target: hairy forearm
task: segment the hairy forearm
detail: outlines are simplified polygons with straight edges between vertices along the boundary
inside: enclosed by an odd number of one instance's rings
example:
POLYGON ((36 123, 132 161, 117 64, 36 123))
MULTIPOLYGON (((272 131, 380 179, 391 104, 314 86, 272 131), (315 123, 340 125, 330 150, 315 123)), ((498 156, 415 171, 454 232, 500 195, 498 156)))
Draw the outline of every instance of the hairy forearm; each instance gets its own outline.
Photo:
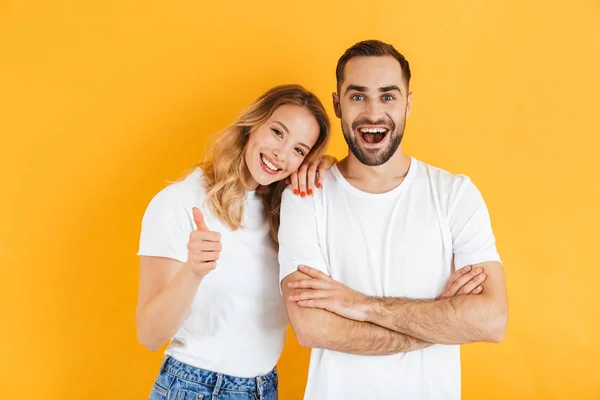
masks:
POLYGON ((360 355, 385 355, 411 351, 428 347, 431 343, 383 327, 376 324, 348 319, 326 310, 300 307, 296 302, 288 300, 300 290, 289 288, 287 284, 292 280, 305 278, 297 273, 289 279, 284 280, 282 287, 288 315, 297 338, 302 347, 313 348, 319 348, 360 355))
POLYGON ((347 353, 363 355, 385 355, 411 351, 428 347, 431 343, 370 323, 350 320, 324 310, 313 309, 302 310, 292 320, 292 325, 298 341, 303 347, 316 348, 322 348, 347 353))
POLYGON ((137 310, 136 319, 137 332, 139 341, 146 347, 151 350, 157 350, 163 343, 172 338, 180 327, 187 316, 192 303, 202 279, 198 277, 192 272, 186 263, 183 266, 168 284, 151 300, 137 310))
POLYGON ((462 344, 480 341, 499 342, 504 335, 507 315, 505 303, 481 295, 479 296, 460 296, 439 300, 416 300, 401 298, 382 298, 368 297, 365 304, 365 308, 368 321, 386 328, 412 336, 432 343, 447 344, 462 344))

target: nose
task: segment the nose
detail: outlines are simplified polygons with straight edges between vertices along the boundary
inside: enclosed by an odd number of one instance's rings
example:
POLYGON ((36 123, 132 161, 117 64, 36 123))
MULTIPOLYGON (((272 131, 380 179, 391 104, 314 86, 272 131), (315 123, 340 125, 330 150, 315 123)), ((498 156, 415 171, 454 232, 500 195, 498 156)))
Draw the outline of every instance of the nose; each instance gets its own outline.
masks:
POLYGON ((383 110, 378 101, 368 101, 365 107, 365 116, 372 120, 372 121, 376 121, 380 119, 381 118, 383 114, 383 110))
POLYGON ((285 151, 286 150, 279 148, 277 148, 273 150, 273 153, 276 159, 276 161, 282 162, 285 161, 285 155, 284 157, 285 151))

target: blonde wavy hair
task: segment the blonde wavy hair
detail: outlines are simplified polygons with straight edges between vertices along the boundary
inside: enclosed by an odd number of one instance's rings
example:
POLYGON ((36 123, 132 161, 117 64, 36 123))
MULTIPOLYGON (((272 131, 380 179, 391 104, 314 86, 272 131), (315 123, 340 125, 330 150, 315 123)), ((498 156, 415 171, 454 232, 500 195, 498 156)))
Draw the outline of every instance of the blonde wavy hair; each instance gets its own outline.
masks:
MULTIPOLYGON (((299 85, 281 85, 270 89, 245 109, 234 123, 222 131, 219 136, 209 148, 206 160, 199 165, 203 171, 206 194, 205 200, 217 218, 234 230, 242 227, 245 200, 247 191, 245 185, 250 176, 244 156, 250 133, 265 123, 279 106, 286 105, 294 105, 304 107, 312 113, 319 125, 319 137, 303 163, 310 163, 322 156, 330 136, 330 121, 320 100, 312 93, 299 85)), ((263 201, 265 214, 270 226, 270 234, 273 240, 278 243, 277 235, 280 221, 279 216, 282 193, 286 186, 285 181, 278 181, 266 186, 259 186, 255 192, 263 201)))

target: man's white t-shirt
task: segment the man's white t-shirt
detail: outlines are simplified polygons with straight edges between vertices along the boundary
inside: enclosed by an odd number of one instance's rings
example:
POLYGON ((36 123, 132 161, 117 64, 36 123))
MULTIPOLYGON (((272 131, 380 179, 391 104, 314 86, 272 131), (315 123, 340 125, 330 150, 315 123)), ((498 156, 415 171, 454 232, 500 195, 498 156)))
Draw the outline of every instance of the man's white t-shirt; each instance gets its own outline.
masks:
POLYGON ((203 204, 205 193, 202 183, 202 171, 198 168, 184 180, 170 185, 157 194, 149 204, 143 218, 138 255, 170 258, 186 263, 188 256, 187 246, 190 234, 196 227, 191 209, 196 206, 202 210, 207 227, 221 234, 222 250, 216 268, 205 277, 199 287, 188 315, 183 324, 172 339, 165 353, 178 360, 196 367, 239 377, 253 377, 268 373, 275 367, 283 348, 288 319, 278 285, 278 273, 277 248, 269 234, 269 225, 264 213, 262 200, 252 192, 248 192, 245 204, 243 227, 234 231, 224 224, 203 204))
MULTIPOLYGON (((463 175, 453 175, 412 158, 408 173, 401 184, 387 193, 371 194, 358 190, 343 177, 335 165, 327 172, 322 189, 315 191, 311 200, 294 196, 288 188, 283 194, 279 235, 280 281, 297 270, 298 265, 306 265, 319 269, 350 288, 372 296, 401 297, 417 299, 433 299, 442 292, 452 271, 453 258, 455 268, 487 261, 499 261, 488 212, 482 197, 470 179, 463 175)), ((305 400, 367 399, 461 399, 460 353, 458 345, 434 345, 425 349, 385 356, 361 356, 316 348, 312 349, 305 400)))

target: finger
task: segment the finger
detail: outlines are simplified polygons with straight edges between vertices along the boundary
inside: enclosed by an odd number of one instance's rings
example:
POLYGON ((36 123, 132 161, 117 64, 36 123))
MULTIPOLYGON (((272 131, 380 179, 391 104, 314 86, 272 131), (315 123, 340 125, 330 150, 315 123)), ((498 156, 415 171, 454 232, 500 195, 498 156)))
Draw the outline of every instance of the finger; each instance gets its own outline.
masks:
POLYGON ((324 178, 326 170, 325 168, 319 168, 317 172, 317 185, 316 183, 317 188, 322 188, 324 180, 324 178))
POLYGON ((298 268, 299 271, 307 275, 317 279, 326 280, 333 280, 333 279, 323 272, 311 267, 303 265, 300 265, 298 268))
POLYGON ((192 263, 192 268, 194 272, 200 275, 205 275, 216 268, 217 264, 214 260, 210 262, 198 263, 192 263))
POLYGON ((295 171, 290 175, 289 179, 292 185, 292 189, 294 194, 297 195, 299 194, 298 185, 298 173, 299 172, 295 171))
POLYGON ((484 282, 486 275, 483 273, 481 273, 468 282, 459 290, 458 294, 468 294, 484 282))
POLYGON ((199 208, 195 207, 192 209, 194 221, 198 230, 203 231, 209 231, 209 230, 205 223, 204 217, 202 213, 199 208))
POLYGON ((288 177, 285 179, 285 183, 286 185, 290 185, 291 183, 291 181, 290 177, 288 177))
POLYGON ((457 283, 458 279, 472 270, 472 266, 468 265, 455 271, 451 274, 447 285, 447 289, 451 291, 454 291, 449 295, 451 296, 455 295, 458 290, 459 290, 461 286, 460 283, 457 283))
POLYGON ((313 191, 315 183, 317 170, 317 166, 318 165, 314 164, 308 168, 307 175, 307 193, 309 196, 313 194, 313 191))
POLYGON ((334 156, 324 155, 319 164, 317 173, 318 175, 317 188, 321 188, 323 184, 326 171, 339 161, 334 156))
POLYGON ((305 198, 307 189, 306 187, 307 177, 307 173, 308 167, 305 165, 303 165, 299 168, 298 173, 298 188, 300 192, 300 196, 305 198))
POLYGON ((221 242, 210 241, 204 240, 195 240, 191 241, 188 247, 188 250, 197 251, 222 251, 222 246, 221 242))
POLYGON ((483 291, 483 286, 479 285, 481 286, 476 287, 470 294, 472 294, 477 295, 482 293, 483 291))
POLYGON ((219 232, 209 231, 193 231, 190 235, 190 242, 210 241, 211 242, 220 242, 221 240, 221 236, 219 232))
POLYGON ((328 281, 317 279, 301 279, 288 283, 288 287, 297 289, 301 288, 306 289, 330 289, 332 284, 328 281))
POLYGON ((442 299, 452 297, 460 290, 460 286, 454 286, 457 284, 457 280, 463 275, 471 271, 472 267, 468 265, 452 272, 445 287, 443 291, 438 297, 438 299, 442 299))
POLYGON ((328 300, 326 299, 313 299, 309 300, 303 300, 296 302, 296 304, 302 307, 309 308, 314 308, 325 309, 326 311, 328 304, 328 300))
POLYGON ((216 268, 217 264, 217 262, 215 261, 209 261, 204 263, 203 262, 203 267, 208 270, 212 270, 216 268))
POLYGON ((297 302, 298 301, 314 299, 320 299, 325 298, 330 296, 330 292, 329 291, 321 290, 308 290, 289 296, 289 300, 297 302))
POLYGON ((452 296, 456 295, 462 287, 478 275, 482 273, 483 270, 479 267, 478 267, 463 275, 456 279, 452 285, 451 284, 450 295, 452 296))
POLYGON ((456 271, 459 275, 463 275, 471 271, 472 267, 469 265, 466 266, 456 271))
POLYGON ((190 259, 195 263, 199 262, 203 262, 215 261, 219 260, 220 256, 220 252, 211 252, 201 251, 197 251, 195 252, 191 252, 189 255, 190 259))

